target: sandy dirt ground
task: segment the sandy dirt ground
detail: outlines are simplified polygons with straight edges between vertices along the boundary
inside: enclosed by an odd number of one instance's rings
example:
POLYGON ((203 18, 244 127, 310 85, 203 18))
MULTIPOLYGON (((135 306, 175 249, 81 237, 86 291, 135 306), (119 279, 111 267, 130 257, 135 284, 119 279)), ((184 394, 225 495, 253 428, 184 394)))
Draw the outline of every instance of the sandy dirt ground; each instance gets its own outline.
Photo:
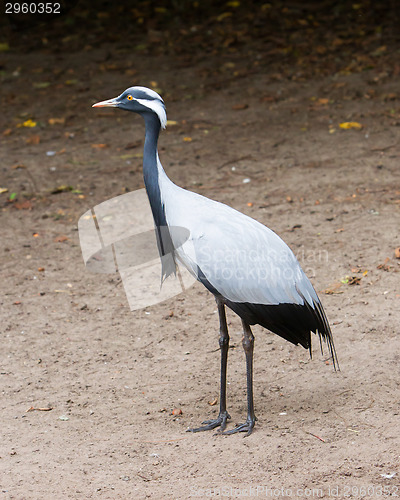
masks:
MULTIPOLYGON (((10 49, 1 52, 1 162, 0 166, 1 378, 0 492, 3 499, 85 499, 248 497, 368 498, 400 496, 400 369, 400 261, 394 251, 400 245, 399 222, 400 211, 399 142, 400 135, 399 44, 387 45, 376 36, 328 59, 322 49, 304 64, 271 55, 271 63, 262 57, 278 43, 271 40, 267 48, 249 39, 236 50, 227 43, 224 51, 203 50, 195 56, 139 47, 132 51, 122 43, 60 40, 61 50, 53 49, 34 31, 34 43, 10 33, 10 49), (140 117, 114 110, 91 110, 93 102, 112 97, 134 83, 162 90, 172 124, 160 135, 160 157, 170 178, 181 186, 226 203, 261 221, 280 235, 294 251, 321 298, 331 324, 341 369, 335 373, 331 362, 321 353, 315 336, 314 356, 255 326, 255 404, 258 421, 251 437, 185 433, 187 429, 218 413, 219 377, 218 320, 214 298, 198 283, 182 294, 154 306, 131 312, 118 274, 91 274, 84 268, 76 222, 85 211, 108 199, 143 187, 141 164, 144 128, 140 117), (361 128, 340 128, 345 121, 360 124, 361 128)), ((228 371, 228 407, 234 424, 246 416, 245 367, 239 318, 227 312, 232 341, 228 371)), ((149 32, 150 45, 160 46, 157 33, 149 32)))

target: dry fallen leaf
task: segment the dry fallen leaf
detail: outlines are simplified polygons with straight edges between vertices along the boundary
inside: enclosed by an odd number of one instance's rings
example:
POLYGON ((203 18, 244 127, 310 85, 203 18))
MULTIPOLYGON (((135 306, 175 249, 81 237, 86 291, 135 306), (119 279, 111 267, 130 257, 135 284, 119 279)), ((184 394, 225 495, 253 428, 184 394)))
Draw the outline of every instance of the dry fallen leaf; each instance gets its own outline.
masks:
POLYGON ((31 210, 33 207, 32 203, 28 200, 26 200, 22 202, 18 202, 14 203, 14 208, 18 209, 19 210, 31 210))
POLYGON ((361 278, 360 277, 351 276, 348 280, 348 285, 359 285, 361 280, 361 278))
POLYGON ((248 108, 248 104, 244 103, 240 104, 237 104, 232 106, 232 110, 243 110, 248 108))
POLYGON ((63 242, 68 240, 69 239, 68 237, 64 235, 61 235, 57 237, 53 240, 56 242, 63 242))
POLYGON ((356 122, 342 122, 344 123, 340 123, 339 126, 340 128, 345 130, 350 129, 361 129, 362 127, 362 125, 360 123, 356 122))
POLYGON ((344 292, 340 290, 339 290, 342 285, 342 283, 338 282, 340 283, 335 283, 331 285, 326 289, 324 290, 325 294, 341 294, 344 292))
POLYGON ((36 145, 40 143, 40 136, 36 134, 37 135, 33 135, 26 139, 26 144, 31 145, 36 145))
POLYGON ((29 407, 27 411, 26 409, 26 412, 37 411, 50 411, 54 408, 50 407, 48 407, 40 408, 30 407, 30 409, 29 407))
POLYGON ((58 186, 50 192, 52 193, 50 194, 58 194, 64 192, 73 191, 74 188, 72 186, 66 185, 61 185, 59 186, 58 186))
POLYGON ((42 81, 44 82, 35 82, 31 85, 36 89, 45 89, 51 86, 51 83, 47 81, 42 81))
POLYGON ((383 263, 377 266, 377 269, 381 269, 385 271, 390 271, 391 267, 389 263, 390 263, 390 259, 388 256, 383 263))
POLYGON ((225 18, 230 17, 234 14, 231 12, 225 12, 216 17, 216 20, 219 22, 223 21, 225 18))
POLYGON ((278 99, 274 96, 266 95, 268 96, 265 96, 260 99, 262 103, 263 102, 274 102, 278 99))
POLYGON ((60 124, 64 124, 65 122, 65 118, 50 118, 49 117, 48 122, 51 125, 60 124))
POLYGON ((17 124, 17 126, 18 128, 23 127, 30 127, 28 128, 36 127, 37 123, 30 119, 29 119, 24 122, 17 124))
MULTIPOLYGON (((352 268, 351 271, 353 273, 358 273, 363 275, 364 278, 368 273, 368 270, 363 270, 363 269, 359 267, 354 267, 356 268, 352 268)), ((352 283, 348 282, 350 283, 348 284, 354 284, 352 283)))
MULTIPOLYGON (((142 145, 142 141, 140 140, 135 140, 137 141, 128 142, 124 148, 126 150, 133 149, 141 146, 142 145)), ((167 123, 168 125, 168 122, 167 123)))
POLYGON ((400 247, 397 247, 395 250, 395 255, 396 259, 400 259, 400 247))
POLYGON ((103 149, 108 147, 108 145, 106 144, 92 144, 91 147, 97 149, 103 149))

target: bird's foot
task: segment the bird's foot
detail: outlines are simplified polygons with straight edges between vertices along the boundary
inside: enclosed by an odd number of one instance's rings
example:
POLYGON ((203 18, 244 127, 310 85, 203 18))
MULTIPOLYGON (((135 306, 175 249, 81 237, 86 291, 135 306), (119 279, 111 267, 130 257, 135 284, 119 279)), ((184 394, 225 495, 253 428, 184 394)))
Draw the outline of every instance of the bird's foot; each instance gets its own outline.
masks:
POLYGON ((221 432, 221 434, 225 435, 229 435, 234 434, 240 432, 247 432, 246 436, 245 437, 250 435, 252 433, 255 423, 257 419, 256 417, 248 417, 245 423, 241 424, 237 424, 236 427, 227 431, 221 432))
POLYGON ((227 420, 231 418, 229 414, 226 411, 219 414, 217 419, 213 419, 204 421, 202 422, 203 426, 197 428, 189 429, 188 428, 187 432, 194 432, 192 433, 198 432, 212 430, 218 427, 220 427, 219 432, 223 432, 225 429, 227 424, 227 420))

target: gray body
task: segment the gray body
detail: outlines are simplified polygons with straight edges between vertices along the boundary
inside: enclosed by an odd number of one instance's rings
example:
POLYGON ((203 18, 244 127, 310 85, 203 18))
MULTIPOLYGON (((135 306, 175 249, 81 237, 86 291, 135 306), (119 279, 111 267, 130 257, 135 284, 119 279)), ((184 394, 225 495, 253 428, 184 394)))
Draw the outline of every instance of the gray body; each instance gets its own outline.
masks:
POLYGON ((216 297, 220 320, 221 370, 221 389, 220 412, 217 419, 206 421, 204 426, 191 431, 209 430, 219 426, 223 432, 229 416, 226 410, 226 369, 229 340, 224 307, 226 305, 241 317, 244 331, 243 345, 246 353, 248 394, 248 416, 246 422, 225 433, 243 432, 251 433, 256 419, 254 413, 252 387, 252 363, 254 339, 249 325, 259 324, 296 345, 300 344, 311 351, 311 332, 317 333, 327 344, 335 368, 337 361, 331 331, 319 298, 291 250, 282 239, 264 225, 228 206, 177 186, 167 176, 158 157, 157 145, 160 129, 166 126, 166 116, 164 104, 160 96, 153 91, 142 87, 130 87, 117 98, 97 103, 95 107, 111 106, 133 111, 142 115, 146 125, 143 167, 144 180, 158 236, 158 246, 163 265, 163 278, 176 271, 176 264, 181 263, 216 297), (179 238, 180 233, 169 228, 184 228, 189 237, 182 243, 179 238))

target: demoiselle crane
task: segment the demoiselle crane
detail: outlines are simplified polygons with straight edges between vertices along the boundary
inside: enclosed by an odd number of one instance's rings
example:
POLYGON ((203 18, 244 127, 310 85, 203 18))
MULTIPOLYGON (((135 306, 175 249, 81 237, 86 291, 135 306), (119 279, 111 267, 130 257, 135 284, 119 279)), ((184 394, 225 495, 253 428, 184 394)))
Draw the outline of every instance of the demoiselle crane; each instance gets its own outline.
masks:
POLYGON ((215 297, 219 315, 220 331, 219 342, 221 354, 220 405, 219 414, 216 419, 204 421, 202 426, 188 431, 197 432, 219 428, 219 432, 226 434, 245 432, 250 436, 256 421, 253 399, 253 360, 254 338, 250 326, 258 324, 296 345, 300 344, 311 351, 311 332, 318 333, 322 349, 322 340, 326 341, 335 369, 338 365, 332 334, 320 300, 293 253, 280 237, 264 225, 228 206, 177 186, 167 176, 159 159, 157 147, 160 129, 165 128, 167 121, 165 106, 161 97, 154 91, 144 87, 135 86, 129 88, 115 98, 96 103, 93 107, 114 107, 137 113, 143 117, 145 122, 145 138, 143 160, 144 181, 154 220, 162 266, 162 279, 176 272, 176 263, 183 264, 215 297), (231 418, 227 411, 226 398, 226 380, 229 339, 225 310, 226 305, 241 318, 243 327, 243 345, 246 361, 247 387, 247 420, 226 432, 227 420, 231 418), (184 227, 190 236, 183 243, 171 228, 184 227))

